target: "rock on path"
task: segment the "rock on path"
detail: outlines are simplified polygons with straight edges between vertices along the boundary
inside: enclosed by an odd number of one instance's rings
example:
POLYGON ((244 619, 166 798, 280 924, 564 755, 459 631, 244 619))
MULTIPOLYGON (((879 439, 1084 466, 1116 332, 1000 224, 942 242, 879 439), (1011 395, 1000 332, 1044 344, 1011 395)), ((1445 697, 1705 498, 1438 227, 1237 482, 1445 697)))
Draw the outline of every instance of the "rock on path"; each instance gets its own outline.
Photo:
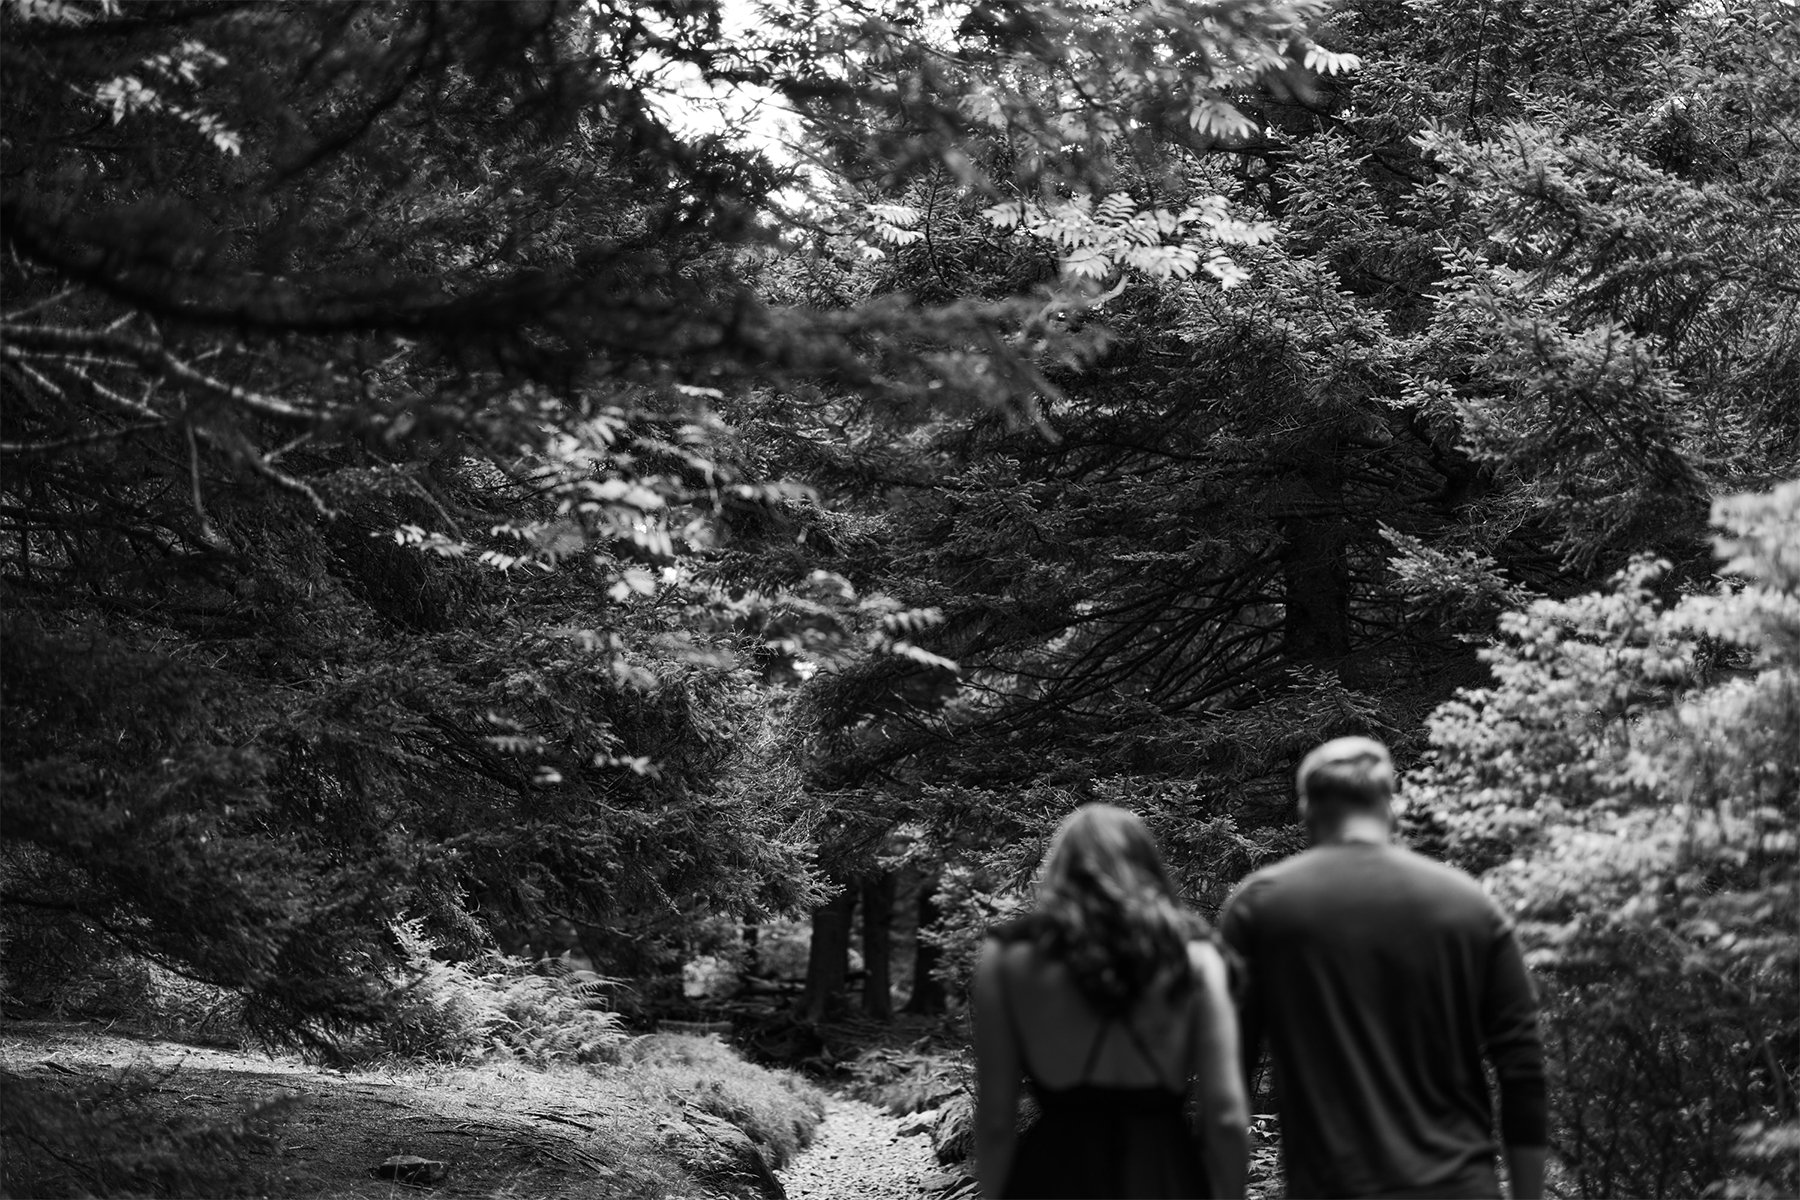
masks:
POLYGON ((825 1116, 812 1144, 778 1174, 789 1200, 916 1200, 956 1179, 944 1173, 935 1160, 930 1138, 922 1133, 909 1136, 900 1135, 901 1120, 870 1104, 834 1095, 827 1098, 825 1116))

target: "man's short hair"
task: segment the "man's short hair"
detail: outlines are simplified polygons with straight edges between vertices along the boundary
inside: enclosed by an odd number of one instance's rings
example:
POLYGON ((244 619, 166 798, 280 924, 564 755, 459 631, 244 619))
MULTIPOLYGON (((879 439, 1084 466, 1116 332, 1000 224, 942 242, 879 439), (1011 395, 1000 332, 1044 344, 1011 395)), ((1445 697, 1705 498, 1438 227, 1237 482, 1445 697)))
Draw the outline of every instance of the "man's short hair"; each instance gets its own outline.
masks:
POLYGON ((1315 748, 1303 759, 1296 776, 1297 791, 1302 800, 1311 805, 1340 804, 1363 808, 1377 808, 1392 799, 1395 787, 1395 772, 1389 752, 1383 744, 1369 737, 1353 736, 1334 739, 1315 748))

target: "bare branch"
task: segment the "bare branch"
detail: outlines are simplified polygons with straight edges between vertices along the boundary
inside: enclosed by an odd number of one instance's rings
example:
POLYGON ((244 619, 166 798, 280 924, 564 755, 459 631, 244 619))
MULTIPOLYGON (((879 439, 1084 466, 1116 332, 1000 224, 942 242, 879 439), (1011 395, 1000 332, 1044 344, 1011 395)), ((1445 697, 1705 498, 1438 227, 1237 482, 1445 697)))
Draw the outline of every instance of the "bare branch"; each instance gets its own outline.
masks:
POLYGON ((239 387, 207 374, 177 358, 162 347, 137 338, 58 326, 8 324, 0 324, 0 337, 19 344, 47 349, 101 350, 121 355, 135 361, 147 369, 165 374, 262 416, 287 423, 317 424, 325 414, 301 407, 281 398, 239 387))
POLYGON ((59 303, 75 293, 76 289, 75 285, 70 285, 56 294, 11 313, 0 315, 0 319, 8 322, 15 321, 59 303))
POLYGON ((341 514, 327 504, 313 487, 301 480, 285 473, 274 466, 267 456, 254 453, 246 456, 246 461, 257 473, 283 489, 304 497, 319 515, 328 519, 334 519, 341 514))
POLYGON ((198 456, 198 449, 194 426, 191 421, 184 425, 189 454, 192 503, 198 522, 199 536, 204 543, 215 549, 223 549, 227 546, 212 524, 204 505, 198 456))
POLYGON ((131 436, 140 433, 167 428, 170 422, 165 419, 156 419, 87 434, 37 442, 0 442, 0 454, 25 455, 47 455, 131 436))

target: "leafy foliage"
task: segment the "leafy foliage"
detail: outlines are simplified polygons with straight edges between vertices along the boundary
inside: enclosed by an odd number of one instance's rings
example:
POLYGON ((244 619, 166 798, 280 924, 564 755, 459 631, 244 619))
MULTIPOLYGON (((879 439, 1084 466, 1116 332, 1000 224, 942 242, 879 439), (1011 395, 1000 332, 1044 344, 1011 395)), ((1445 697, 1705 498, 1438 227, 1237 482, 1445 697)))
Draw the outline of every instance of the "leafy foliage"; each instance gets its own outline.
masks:
POLYGON ((1800 964, 1791 922, 1800 898, 1800 756, 1800 482, 1764 494, 1731 497, 1714 505, 1729 581, 1661 604, 1649 588, 1663 566, 1642 559, 1617 578, 1611 590, 1562 601, 1541 600, 1501 618, 1502 640, 1484 653, 1496 682, 1441 708, 1431 723, 1438 758, 1411 782, 1454 852, 1475 865, 1493 864, 1487 879, 1519 918, 1534 969, 1546 983, 1559 1076, 1560 1148, 1589 1194, 1693 1195, 1724 1180, 1732 1194, 1778 1194, 1794 1185, 1791 1160, 1737 1158, 1738 1139, 1792 1125, 1800 1051, 1791 1034, 1800 1011, 1800 964))

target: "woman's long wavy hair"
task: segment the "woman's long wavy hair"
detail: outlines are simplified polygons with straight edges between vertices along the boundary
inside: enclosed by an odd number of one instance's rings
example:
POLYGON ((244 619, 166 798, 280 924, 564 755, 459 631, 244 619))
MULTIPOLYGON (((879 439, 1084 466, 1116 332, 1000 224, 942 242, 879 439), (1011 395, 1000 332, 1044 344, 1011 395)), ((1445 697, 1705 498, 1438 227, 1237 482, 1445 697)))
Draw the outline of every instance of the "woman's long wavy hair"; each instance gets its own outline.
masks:
POLYGON ((1203 920, 1184 909, 1149 830, 1133 812, 1099 802, 1081 807, 1061 822, 1047 851, 1039 877, 1034 939, 1046 954, 1066 964, 1080 993, 1105 1016, 1125 1013, 1151 988, 1165 982, 1177 998, 1195 986, 1186 943, 1207 934, 1203 920))

